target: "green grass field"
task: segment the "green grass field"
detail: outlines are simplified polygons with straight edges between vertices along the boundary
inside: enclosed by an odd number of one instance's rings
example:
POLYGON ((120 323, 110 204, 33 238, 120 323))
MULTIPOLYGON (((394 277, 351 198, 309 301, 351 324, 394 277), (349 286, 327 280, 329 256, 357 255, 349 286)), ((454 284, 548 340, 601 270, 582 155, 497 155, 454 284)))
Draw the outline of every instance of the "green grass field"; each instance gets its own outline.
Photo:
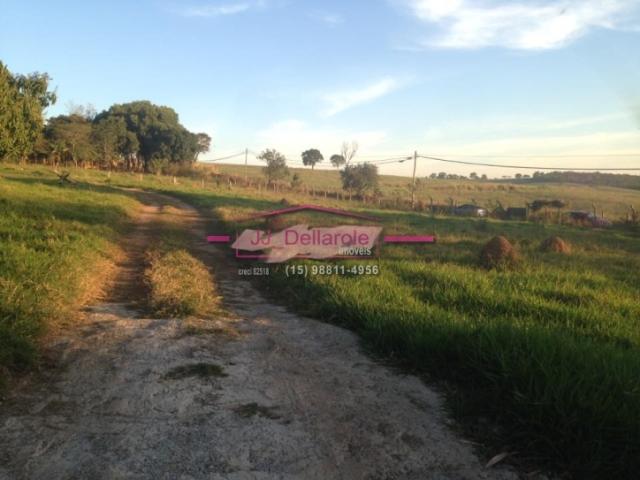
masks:
MULTIPOLYGON (((431 200, 436 204, 448 205, 451 200, 456 204, 473 203, 487 207, 500 202, 505 207, 522 207, 537 199, 560 199, 567 202, 566 210, 577 210, 592 211, 594 203, 599 214, 603 213, 608 219, 615 220, 624 218, 629 211, 629 206, 633 205, 638 209, 640 196, 637 191, 603 186, 588 187, 576 184, 531 184, 465 180, 438 180, 421 178, 418 182, 416 189, 416 199, 428 205, 431 200)), ((291 174, 297 173, 305 186, 321 191, 337 192, 341 190, 340 176, 337 170, 318 170, 312 171, 308 168, 291 168, 291 174)), ((379 175, 380 189, 386 199, 409 199, 411 195, 411 178, 387 175, 379 175)), ((244 178, 246 167, 237 165, 214 164, 216 166, 201 166, 203 170, 215 171, 224 174, 244 178)), ((265 182, 261 167, 249 165, 247 177, 255 181, 265 182)))
POLYGON ((59 185, 52 174, 41 170, 0 167, 0 383, 5 380, 10 371, 17 371, 33 365, 38 353, 37 344, 42 335, 62 322, 75 318, 78 308, 99 292, 110 262, 116 254, 116 242, 137 202, 102 186, 76 185, 59 185))
MULTIPOLYGON (((482 438, 517 451, 519 456, 537 464, 548 463, 579 478, 634 478, 640 468, 640 251, 639 231, 619 228, 600 230, 549 224, 443 217, 410 212, 368 209, 357 203, 332 200, 328 203, 362 211, 382 218, 386 233, 435 233, 439 239, 436 245, 383 247, 379 276, 318 276, 288 279, 279 268, 262 287, 304 313, 354 329, 378 351, 431 378, 442 380, 449 393, 449 404, 468 432, 474 432, 479 417, 485 417, 503 427, 500 433, 475 432, 482 438), (505 235, 519 250, 524 261, 514 270, 488 272, 477 265, 477 255, 483 244, 496 234, 505 235), (539 252, 539 242, 552 235, 559 235, 574 247, 571 256, 539 252)), ((72 177, 99 185, 138 186, 175 194, 228 225, 230 230, 234 218, 253 211, 279 207, 283 195, 215 185, 180 178, 175 186, 170 178, 121 174, 76 170, 72 177)), ((627 202, 640 204, 640 191, 544 185, 534 195, 547 191, 562 192, 565 201, 613 205, 611 190, 627 202)), ((286 196, 291 203, 325 203, 295 194, 286 196)), ((29 176, 46 175, 43 169, 31 169, 29 176)), ((87 195, 88 186, 73 195, 87 195)), ((507 190, 502 195, 517 195, 517 190, 507 190)), ((22 242, 38 243, 39 237, 22 242)))

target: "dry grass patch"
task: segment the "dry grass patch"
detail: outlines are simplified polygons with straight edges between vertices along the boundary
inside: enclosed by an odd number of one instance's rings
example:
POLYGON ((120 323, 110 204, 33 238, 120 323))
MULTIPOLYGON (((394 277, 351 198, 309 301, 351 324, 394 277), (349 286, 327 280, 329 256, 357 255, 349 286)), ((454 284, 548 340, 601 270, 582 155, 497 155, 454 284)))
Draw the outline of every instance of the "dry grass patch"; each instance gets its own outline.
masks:
POLYGON ((152 252, 149 256, 149 266, 145 273, 146 280, 149 287, 149 304, 155 315, 178 317, 182 318, 192 315, 204 316, 212 313, 218 308, 219 300, 210 273, 204 264, 184 250, 180 249, 164 253, 159 251, 152 252))

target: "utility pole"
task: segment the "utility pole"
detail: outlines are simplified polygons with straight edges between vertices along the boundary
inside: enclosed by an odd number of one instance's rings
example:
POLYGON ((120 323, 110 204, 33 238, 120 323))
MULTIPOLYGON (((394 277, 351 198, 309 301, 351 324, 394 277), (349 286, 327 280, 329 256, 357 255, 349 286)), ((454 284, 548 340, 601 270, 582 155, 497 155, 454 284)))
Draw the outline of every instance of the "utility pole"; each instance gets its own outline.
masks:
POLYGON ((411 205, 412 211, 415 207, 415 198, 416 178, 417 156, 417 151, 414 151, 413 160, 413 169, 412 184, 411 201, 411 205))
POLYGON ((248 148, 246 148, 245 151, 245 185, 247 184, 248 180, 248 148))

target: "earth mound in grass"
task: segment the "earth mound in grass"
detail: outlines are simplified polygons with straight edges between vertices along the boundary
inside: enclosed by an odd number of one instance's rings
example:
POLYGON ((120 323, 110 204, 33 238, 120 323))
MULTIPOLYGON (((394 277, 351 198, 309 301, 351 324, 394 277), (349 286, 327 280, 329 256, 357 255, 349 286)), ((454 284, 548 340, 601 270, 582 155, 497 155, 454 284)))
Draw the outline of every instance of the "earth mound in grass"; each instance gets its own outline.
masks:
POLYGON ((567 254, 571 254, 571 246, 561 238, 556 236, 553 236, 546 239, 541 243, 540 247, 541 251, 545 252, 549 252, 567 254))
POLYGON ((511 243, 503 236, 496 236, 489 241, 483 248, 480 254, 480 264, 485 268, 491 269, 494 268, 510 268, 516 266, 520 259, 518 253, 511 243))

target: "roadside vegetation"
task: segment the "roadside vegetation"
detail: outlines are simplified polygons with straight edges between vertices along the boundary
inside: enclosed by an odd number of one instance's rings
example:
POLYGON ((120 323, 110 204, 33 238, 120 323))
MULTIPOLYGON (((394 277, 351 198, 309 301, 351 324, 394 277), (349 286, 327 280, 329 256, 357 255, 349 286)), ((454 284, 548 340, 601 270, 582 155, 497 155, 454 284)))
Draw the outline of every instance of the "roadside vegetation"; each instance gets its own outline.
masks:
POLYGON ((109 277, 109 269, 118 254, 116 244, 136 206, 136 202, 130 197, 100 186, 60 184, 52 174, 6 167, 0 167, 0 383, 6 383, 13 373, 34 366, 38 356, 38 345, 41 338, 64 323, 70 323, 77 319, 78 308, 98 296, 109 277))

